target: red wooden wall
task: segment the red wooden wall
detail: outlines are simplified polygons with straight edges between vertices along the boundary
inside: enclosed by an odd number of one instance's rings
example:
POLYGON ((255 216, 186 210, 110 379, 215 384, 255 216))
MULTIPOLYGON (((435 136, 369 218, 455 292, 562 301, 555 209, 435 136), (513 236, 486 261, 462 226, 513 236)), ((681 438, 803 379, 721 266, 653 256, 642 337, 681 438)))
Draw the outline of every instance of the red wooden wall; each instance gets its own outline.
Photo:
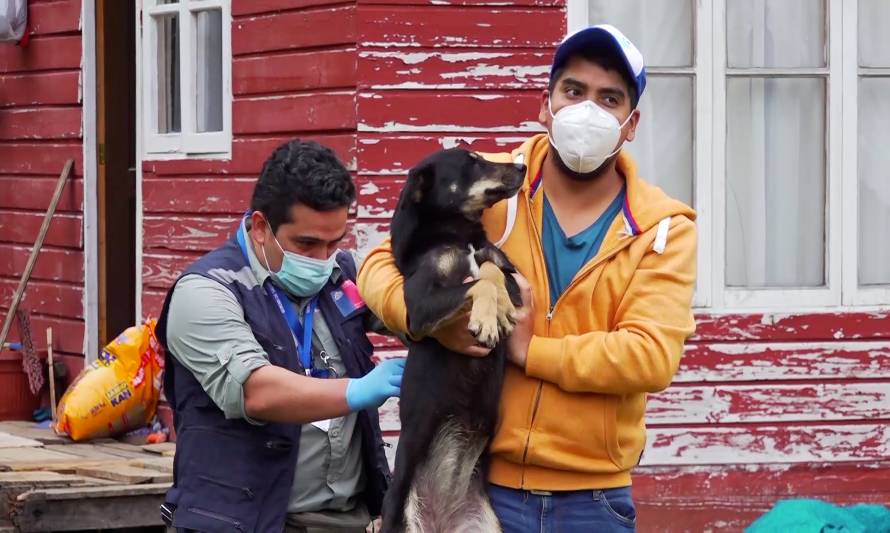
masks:
MULTIPOLYGON (((77 356, 68 361, 74 368, 82 364, 84 329, 83 285, 84 281, 83 232, 82 128, 80 79, 81 65, 80 0, 32 0, 30 8, 30 45, 24 49, 11 43, 0 43, 0 318, 5 316, 50 201, 57 179, 66 160, 75 159, 74 171, 65 189, 31 279, 22 304, 32 311, 32 330, 35 346, 42 350, 45 345, 45 328, 53 326, 55 348, 59 353, 77 356)), ((18 339, 18 329, 14 325, 10 338, 18 339)))
POLYGON ((231 160, 147 161, 143 162, 143 315, 158 316, 165 293, 182 269, 203 253, 216 247, 227 238, 248 206, 253 184, 265 160, 280 143, 295 137, 312 138, 334 149, 351 170, 355 168, 356 7, 354 3, 325 0, 233 0, 232 7, 233 148, 231 160))

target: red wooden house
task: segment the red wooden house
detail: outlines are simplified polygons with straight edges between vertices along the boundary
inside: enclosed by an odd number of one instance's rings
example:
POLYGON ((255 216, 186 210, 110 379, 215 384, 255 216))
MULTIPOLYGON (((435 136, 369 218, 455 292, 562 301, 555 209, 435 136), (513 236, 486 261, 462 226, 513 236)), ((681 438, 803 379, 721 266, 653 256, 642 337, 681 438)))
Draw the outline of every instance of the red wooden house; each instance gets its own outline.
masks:
MULTIPOLYGON (((96 355, 103 342, 141 317, 157 315, 164 293, 185 265, 226 238, 244 209, 262 161, 279 142, 297 136, 314 138, 334 148, 355 174, 359 190, 352 244, 364 250, 382 240, 407 168, 435 148, 460 145, 486 151, 509 148, 540 128, 535 119, 554 47, 569 29, 606 20, 623 29, 645 54, 649 75, 638 138, 630 147, 645 177, 695 206, 699 214, 698 328, 672 387, 649 401, 649 442, 635 481, 641 531, 739 530, 779 498, 812 495, 838 502, 890 502, 890 248, 884 233, 890 222, 890 163, 883 124, 890 122, 890 7, 881 0, 518 0, 134 0, 30 0, 28 47, 0 42, 0 306, 7 307, 65 158, 77 161, 25 297, 37 331, 50 324, 56 329, 56 348, 74 368, 96 355)), ((393 441, 399 432, 395 406, 387 407, 383 421, 393 441)), ((400 353, 400 347, 380 340, 381 357, 400 353)))

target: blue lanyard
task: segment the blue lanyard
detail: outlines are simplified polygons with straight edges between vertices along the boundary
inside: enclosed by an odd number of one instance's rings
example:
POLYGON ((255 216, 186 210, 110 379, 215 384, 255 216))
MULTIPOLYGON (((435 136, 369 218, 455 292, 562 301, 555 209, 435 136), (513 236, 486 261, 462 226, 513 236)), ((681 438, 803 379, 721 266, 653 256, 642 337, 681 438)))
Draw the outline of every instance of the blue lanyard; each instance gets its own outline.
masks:
MULTIPOLYGON (((266 291, 273 297, 293 334, 295 343, 299 349, 300 362, 307 376, 312 374, 313 361, 311 356, 313 320, 318 301, 318 295, 314 296, 308 303, 303 318, 303 324, 301 324, 296 312, 295 305, 289 301, 285 292, 274 284, 270 283, 271 290, 266 291)), ((236 232, 236 238, 245 258, 249 261, 249 255, 243 233, 243 222, 236 232)))

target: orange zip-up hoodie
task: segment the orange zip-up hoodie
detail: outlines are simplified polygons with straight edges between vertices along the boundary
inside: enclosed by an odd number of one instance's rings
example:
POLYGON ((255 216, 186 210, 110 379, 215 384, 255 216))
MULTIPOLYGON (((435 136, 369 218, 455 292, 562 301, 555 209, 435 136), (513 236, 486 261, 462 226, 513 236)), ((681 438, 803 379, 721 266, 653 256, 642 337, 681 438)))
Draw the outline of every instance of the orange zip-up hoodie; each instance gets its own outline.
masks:
MULTIPOLYGON (((534 330, 524 370, 508 362, 501 399, 498 426, 491 448, 490 482, 503 486, 536 490, 571 490, 609 488, 631 485, 630 470, 638 463, 645 443, 645 394, 666 389, 676 372, 686 339, 695 331, 691 307, 696 267, 695 211, 639 178, 631 157, 621 151, 616 165, 626 180, 626 201, 622 213, 613 221, 596 256, 583 266, 552 308, 541 238, 543 194, 538 176, 549 145, 547 135, 537 135, 512 153, 480 154, 495 162, 515 161, 520 154, 528 168, 525 182, 519 193, 515 222, 501 248, 532 287, 535 309, 534 330)), ((358 275, 359 290, 368 305, 392 331, 408 331, 402 278, 395 264, 387 241, 369 254, 358 275)), ((506 233, 507 201, 488 209, 482 219, 490 241, 497 242, 506 233)))

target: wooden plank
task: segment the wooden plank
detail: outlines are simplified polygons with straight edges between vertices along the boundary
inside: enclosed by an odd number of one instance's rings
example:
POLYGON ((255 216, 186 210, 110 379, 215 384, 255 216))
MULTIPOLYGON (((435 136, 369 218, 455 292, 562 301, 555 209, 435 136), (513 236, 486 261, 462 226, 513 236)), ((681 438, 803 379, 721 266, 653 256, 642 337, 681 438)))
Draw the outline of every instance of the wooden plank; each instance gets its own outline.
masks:
MULTIPOLYGON (((0 227, 4 228, 3 238, 5 242, 25 244, 33 244, 43 220, 43 213, 2 210, 0 214, 0 227)), ((56 214, 53 219, 46 236, 46 244, 76 248, 82 248, 82 215, 56 214)))
MULTIPOLYGON (((54 282, 31 280, 28 284, 25 293, 26 302, 30 309, 38 309, 47 315, 74 318, 83 318, 83 287, 54 282)), ((16 290, 18 283, 11 279, 0 279, 0 306, 8 307, 16 290)))
POLYGON ((887 505, 890 501, 890 464, 886 461, 874 462, 716 466, 639 468, 635 470, 633 490, 638 515, 637 524, 641 531, 669 532, 680 531, 740 531, 780 499, 793 498, 817 498, 838 504, 873 503, 887 505))
POLYGON ((140 446, 119 442, 115 442, 114 444, 102 442, 98 443, 91 440, 91 444, 99 451, 118 457, 128 459, 135 459, 150 458, 154 456, 142 450, 140 446))
POLYGON ((356 10, 354 4, 335 8, 321 8, 246 18, 237 21, 238 31, 233 31, 232 40, 232 50, 233 56, 283 50, 339 45, 354 45, 356 41, 356 10))
POLYGON ((361 92, 358 101, 358 111, 360 119, 358 126, 359 132, 422 132, 461 133, 474 132, 507 133, 514 137, 519 136, 527 137, 544 130, 535 118, 541 105, 540 91, 500 93, 484 93, 470 94, 454 91, 418 92, 402 91, 361 92))
POLYGON ((90 459, 56 451, 35 447, 30 448, 16 448, 0 449, 0 471, 45 470, 51 470, 59 472, 68 471, 84 465, 90 464, 96 461, 90 459))
POLYGON ((75 487, 41 490, 35 490, 23 495, 19 499, 23 501, 42 495, 46 501, 58 502, 67 501, 76 501, 92 499, 100 499, 124 496, 163 495, 170 487, 171 483, 155 483, 151 484, 119 485, 96 487, 75 487))
POLYGON ((232 91, 236 96, 334 88, 356 87, 358 78, 356 74, 357 54, 354 48, 349 49, 289 53, 237 58, 232 63, 232 91))
POLYGON ((476 89, 505 90, 524 89, 539 90, 548 84, 552 51, 493 51, 489 52, 433 51, 418 52, 413 50, 397 51, 365 51, 360 54, 359 77, 363 85, 375 90, 386 89, 476 89))
POLYGON ((35 488, 42 487, 65 487, 75 485, 81 485, 85 483, 85 479, 79 476, 59 473, 50 471, 26 471, 22 472, 0 472, 0 487, 4 492, 10 489, 25 487, 35 488))
POLYGON ((359 221, 355 227, 355 231, 356 247, 360 253, 365 254, 389 237, 389 222, 359 221))
POLYGON ((356 112, 355 97, 352 92, 334 92, 314 93, 309 94, 239 98, 233 102, 233 130, 235 134, 264 134, 286 132, 301 132, 343 130, 354 130, 356 126, 356 112))
POLYGON ((239 217, 181 216, 177 217, 146 215, 143 220, 143 230, 144 234, 143 247, 148 248, 157 248, 181 251, 209 251, 222 244, 236 230, 239 217))
POLYGON ((235 17, 240 17, 248 15, 252 15, 278 13, 282 11, 301 9, 316 6, 343 3, 343 0, 236 0, 232 6, 232 15, 235 17))
POLYGON ((35 108, 9 109, 0 109, 0 140, 55 140, 78 139, 81 135, 81 107, 37 107, 35 108))
POLYGON ((748 425, 737 427, 718 426, 687 428, 649 428, 646 447, 641 460, 642 465, 737 464, 817 462, 834 461, 861 461, 886 459, 890 436, 890 426, 884 423, 863 423, 859 424, 779 425, 748 425))
POLYGON ((153 457, 134 459, 129 462, 130 465, 166 473, 172 473, 174 466, 174 457, 170 456, 163 456, 159 457, 153 457))
POLYGON ((362 219, 380 219, 387 220, 392 217, 397 201, 405 182, 405 176, 359 176, 356 180, 358 211, 357 216, 362 219))
POLYGON ((488 6, 497 9, 506 6, 532 6, 555 7, 561 7, 565 5, 565 0, 514 0, 508 3, 501 0, 447 0, 447 4, 440 0, 359 0, 360 4, 374 5, 375 4, 391 6, 440 6, 444 5, 455 6, 468 6, 483 7, 488 6))
POLYGON ((44 105, 75 105, 80 103, 79 86, 79 73, 75 71, 64 71, 60 72, 42 72, 19 74, 0 74, 0 108, 7 107, 44 105))
POLYGON ((647 424, 651 426, 658 424, 698 424, 731 423, 824 421, 890 419, 890 385, 886 383, 848 383, 727 385, 709 386, 674 386, 660 393, 649 395, 646 416, 647 424))
POLYGON ((49 3, 31 2, 28 15, 29 25, 29 30, 34 35, 44 35, 64 33, 74 33, 80 31, 81 2, 77 0, 62 0, 49 3))
POLYGON ((43 443, 35 440, 21 437, 4 432, 0 432, 0 449, 19 448, 31 448, 43 446, 43 443))
POLYGON ((48 445, 44 447, 48 450, 64 453, 98 461, 120 462, 125 456, 118 454, 112 453, 111 450, 107 450, 89 443, 67 443, 65 444, 48 445))
POLYGON ((159 316, 161 311, 166 294, 166 290, 144 289, 141 295, 143 313, 147 316, 159 316))
POLYGON ((8 174, 19 175, 23 174, 47 176, 58 172, 59 162, 68 159, 75 159, 75 170, 71 177, 80 176, 80 171, 83 152, 80 141, 68 142, 37 143, 24 141, 12 142, 0 143, 0 174, 8 174))
POLYGON ((553 49, 565 35, 565 12, 560 8, 540 8, 536 9, 505 7, 494 9, 477 9, 458 7, 423 7, 403 6, 396 10, 388 6, 361 6, 361 32, 360 41, 364 47, 383 46, 442 47, 493 48, 538 48, 553 49))
MULTIPOLYGON (((30 176, 0 176, 0 208, 46 210, 56 185, 57 177, 49 178, 30 176)), ((83 204, 83 179, 71 179, 66 182, 57 210, 61 212, 66 211, 81 211, 83 204)))
POLYGON ((142 449, 147 452, 167 457, 168 456, 172 457, 175 453, 176 445, 172 442, 165 442, 161 443, 149 444, 142 446, 142 449))
POLYGON ((82 39, 80 35, 73 35, 69 36, 37 37, 30 40, 28 47, 24 49, 14 46, 8 46, 0 47, 0 72, 8 73, 28 71, 47 70, 60 70, 67 69, 76 70, 80 69, 82 39))
POLYGON ((21 496, 13 521, 21 532, 94 530, 98 527, 104 529, 163 526, 158 509, 170 484, 147 484, 103 487, 88 489, 53 489, 32 491, 21 496))
POLYGON ((87 476, 110 480, 127 484, 158 483, 168 483, 172 482, 172 474, 139 467, 127 464, 88 466, 77 468, 77 474, 83 476, 87 476))
MULTIPOLYGON (((428 155, 440 149, 458 147, 483 152, 509 152, 520 145, 531 133, 503 132, 468 132, 456 131, 435 135, 421 133, 398 133, 361 132, 358 140, 357 148, 360 165, 358 169, 359 175, 369 175, 373 178, 406 175, 410 168, 428 155)), ((526 109, 527 115, 531 116, 535 109, 526 109)))
MULTIPOLYGON (((44 246, 42 250, 32 273, 32 280, 60 281, 82 283, 83 279, 83 255, 81 251, 56 248, 44 246)), ((20 276, 24 269, 31 249, 24 245, 18 245, 6 243, 0 243, 0 272, 16 277, 20 276)))
POLYGON ((688 344, 673 383, 696 382, 842 379, 873 379, 890 377, 890 343, 885 342, 863 341, 845 342, 798 343, 742 343, 688 344))
POLYGON ((247 177, 196 177, 156 178, 143 180, 143 204, 146 212, 156 214, 168 212, 175 213, 231 214, 243 211, 251 196, 257 180, 257 176, 247 177))
MULTIPOLYGON (((162 176, 184 175, 193 176, 204 174, 216 175, 221 174, 245 176, 258 176, 264 163, 278 146, 294 138, 296 135, 269 135, 269 136, 245 138, 234 138, 232 145, 233 155, 231 160, 196 159, 157 161, 143 161, 144 179, 151 179, 151 175, 162 176)), ((298 137, 305 140, 314 140, 332 149, 348 168, 355 168, 355 133, 322 134, 318 133, 305 134, 301 133, 298 137)))
POLYGON ((179 276, 181 272, 197 259, 201 255, 180 252, 176 253, 147 253, 143 255, 143 263, 142 274, 143 286, 147 288, 154 288, 166 290, 170 288, 179 276))
POLYGON ((765 313, 714 315, 701 314, 696 317, 697 327, 696 333, 691 342, 720 341, 788 341, 792 342, 846 340, 890 339, 890 311, 882 310, 869 312, 797 313, 765 313))
MULTIPOLYGON (((32 312, 31 321, 31 325, 32 331, 45 331, 47 327, 52 327, 56 336, 55 342, 57 351, 69 354, 83 354, 84 324, 82 320, 59 317, 49 316, 32 312)), ((11 332, 10 338, 18 339, 18 332, 11 332)))

